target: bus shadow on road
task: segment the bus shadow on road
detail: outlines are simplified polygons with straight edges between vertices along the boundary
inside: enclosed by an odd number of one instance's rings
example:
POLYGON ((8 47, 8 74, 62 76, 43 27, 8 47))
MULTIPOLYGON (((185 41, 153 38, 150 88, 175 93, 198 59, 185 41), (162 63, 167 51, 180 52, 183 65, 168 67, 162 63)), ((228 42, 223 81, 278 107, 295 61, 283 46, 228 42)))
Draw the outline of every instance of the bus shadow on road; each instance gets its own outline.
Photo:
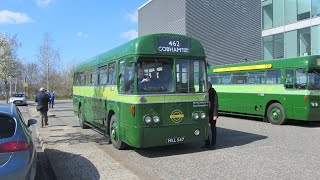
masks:
POLYGON ((285 125, 293 126, 297 126, 309 128, 319 128, 320 126, 320 122, 316 121, 300 121, 294 120, 291 120, 287 121, 285 125))
MULTIPOLYGON (((320 127, 320 121, 307 121, 291 120, 287 120, 285 124, 279 126, 298 126, 303 127, 316 128, 320 127)), ((255 117, 251 117, 236 115, 227 115, 225 114, 222 116, 230 118, 234 118, 239 119, 243 121, 254 121, 263 123, 267 123, 271 125, 272 125, 271 123, 263 121, 263 118, 255 117)))
MULTIPOLYGON (((245 145, 250 143, 268 138, 267 136, 239 131, 235 130, 218 127, 217 128, 217 141, 216 150, 218 150, 226 148, 232 148, 232 147, 245 145)), ((136 152, 145 157, 152 158, 171 156, 178 155, 194 153, 205 151, 216 151, 214 150, 210 150, 207 148, 201 148, 204 144, 204 142, 196 142, 194 143, 184 144, 165 146, 140 149, 135 149, 136 152)))
POLYGON ((268 138, 267 136, 256 134, 245 132, 229 129, 218 127, 217 145, 217 149, 230 148, 236 146, 240 146, 252 143, 253 142, 261 140, 268 138))

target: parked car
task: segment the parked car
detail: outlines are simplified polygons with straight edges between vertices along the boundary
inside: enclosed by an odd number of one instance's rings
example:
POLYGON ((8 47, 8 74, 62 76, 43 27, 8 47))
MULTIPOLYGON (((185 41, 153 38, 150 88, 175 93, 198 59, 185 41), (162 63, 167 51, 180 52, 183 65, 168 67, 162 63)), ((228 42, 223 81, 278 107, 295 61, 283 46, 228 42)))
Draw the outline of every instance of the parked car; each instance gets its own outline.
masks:
POLYGON ((25 95, 26 94, 20 93, 16 93, 18 94, 12 94, 9 100, 9 102, 17 105, 27 105, 27 99, 25 95))
POLYGON ((35 178, 37 158, 36 151, 33 141, 32 137, 32 133, 28 127, 38 122, 34 119, 29 119, 26 124, 21 113, 17 107, 13 104, 0 104, 0 179, 5 180, 28 179, 32 180, 35 178))

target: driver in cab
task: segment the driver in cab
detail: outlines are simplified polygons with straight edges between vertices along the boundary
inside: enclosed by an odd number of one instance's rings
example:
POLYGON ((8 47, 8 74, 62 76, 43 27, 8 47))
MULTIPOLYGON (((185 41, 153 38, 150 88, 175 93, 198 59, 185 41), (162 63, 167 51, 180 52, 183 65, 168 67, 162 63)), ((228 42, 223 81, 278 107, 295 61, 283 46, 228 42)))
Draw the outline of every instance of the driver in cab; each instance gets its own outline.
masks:
POLYGON ((146 87, 146 84, 151 80, 149 76, 145 75, 144 76, 144 72, 143 68, 139 68, 138 71, 138 89, 139 91, 146 87))

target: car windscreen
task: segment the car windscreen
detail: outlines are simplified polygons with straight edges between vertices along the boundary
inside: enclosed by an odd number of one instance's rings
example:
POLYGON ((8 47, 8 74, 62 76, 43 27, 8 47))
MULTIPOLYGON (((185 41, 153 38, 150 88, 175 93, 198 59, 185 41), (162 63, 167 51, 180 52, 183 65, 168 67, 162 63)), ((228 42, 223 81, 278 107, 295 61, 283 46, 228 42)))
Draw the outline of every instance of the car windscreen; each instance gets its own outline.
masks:
POLYGON ((9 138, 13 136, 15 131, 16 123, 14 119, 6 116, 0 115, 0 139, 7 138, 9 138))

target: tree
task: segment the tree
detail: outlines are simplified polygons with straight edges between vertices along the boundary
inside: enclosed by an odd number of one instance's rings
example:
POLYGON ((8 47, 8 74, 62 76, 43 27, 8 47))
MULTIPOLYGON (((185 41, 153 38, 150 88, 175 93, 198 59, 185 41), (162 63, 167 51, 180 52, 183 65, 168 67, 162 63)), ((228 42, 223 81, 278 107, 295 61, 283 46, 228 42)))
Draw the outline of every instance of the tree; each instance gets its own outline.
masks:
POLYGON ((41 81, 39 73, 39 68, 38 64, 32 62, 25 65, 24 66, 24 71, 23 75, 25 82, 27 82, 29 85, 27 89, 27 94, 30 94, 30 90, 34 90, 38 89, 38 87, 41 81))
POLYGON ((44 78, 43 80, 46 82, 47 90, 48 90, 52 87, 50 82, 52 82, 52 75, 55 73, 56 69, 58 60, 59 62, 60 56, 59 51, 54 48, 51 44, 52 42, 50 38, 48 33, 45 33, 44 38, 43 44, 39 47, 39 52, 37 56, 38 59, 40 63, 41 67, 40 71, 42 71, 42 74, 44 78))
POLYGON ((5 82, 6 97, 6 101, 8 104, 8 90, 7 83, 13 79, 11 78, 16 78, 20 76, 21 76, 22 70, 22 65, 19 59, 17 58, 16 53, 17 50, 20 45, 17 40, 17 36, 15 35, 11 38, 10 38, 3 34, 0 34, 0 80, 5 82))

